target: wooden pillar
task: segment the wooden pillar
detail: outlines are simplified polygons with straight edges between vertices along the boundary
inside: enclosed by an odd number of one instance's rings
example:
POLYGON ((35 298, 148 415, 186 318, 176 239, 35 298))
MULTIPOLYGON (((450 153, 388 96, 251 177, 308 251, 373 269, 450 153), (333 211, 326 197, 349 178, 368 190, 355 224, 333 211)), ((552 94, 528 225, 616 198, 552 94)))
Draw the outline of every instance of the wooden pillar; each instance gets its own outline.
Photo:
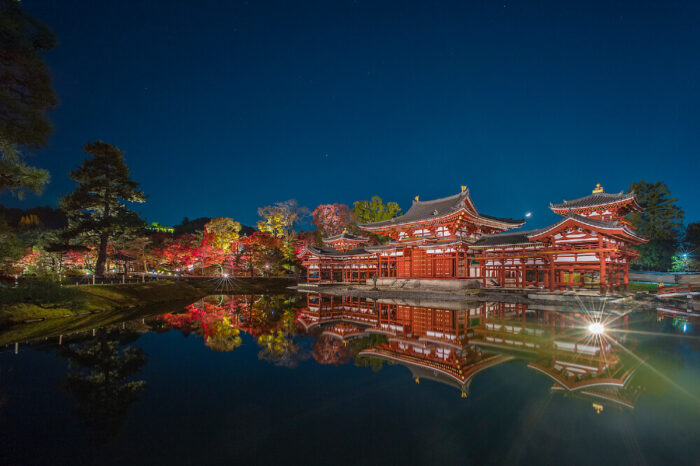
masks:
POLYGON ((549 266, 549 287, 550 291, 554 291, 555 289, 555 274, 554 257, 552 257, 549 266))
POLYGON ((629 263, 626 259, 624 266, 624 285, 625 291, 629 291, 629 263))
POLYGON ((605 293, 607 281, 606 274, 606 254, 601 252, 600 255, 600 290, 601 294, 605 293))

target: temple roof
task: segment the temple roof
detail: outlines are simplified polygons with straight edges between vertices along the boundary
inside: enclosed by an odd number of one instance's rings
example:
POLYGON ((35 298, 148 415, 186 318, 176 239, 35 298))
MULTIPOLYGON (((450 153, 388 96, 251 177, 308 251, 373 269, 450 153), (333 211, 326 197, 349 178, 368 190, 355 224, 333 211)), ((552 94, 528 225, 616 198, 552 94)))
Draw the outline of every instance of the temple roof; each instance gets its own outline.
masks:
POLYGON ((574 209, 595 207, 610 204, 631 200, 636 203, 634 192, 625 193, 621 191, 620 193, 614 193, 596 192, 584 197, 568 201, 564 199, 563 203, 557 204, 550 203, 550 209, 574 209))
POLYGON ((618 230, 625 234, 644 241, 644 238, 641 237, 625 225, 616 221, 607 221, 594 219, 576 214, 570 211, 566 217, 555 223, 546 227, 538 229, 524 231, 506 232, 495 234, 484 235, 471 246, 477 248, 482 247, 524 244, 537 241, 533 238, 556 228, 571 219, 588 226, 601 229, 614 230, 618 230))
POLYGON ((332 248, 320 247, 308 245, 299 255, 300 256, 306 251, 316 255, 340 257, 347 256, 362 255, 373 254, 362 248, 357 248, 346 251, 342 251, 332 248))
POLYGON ((601 229, 614 230, 618 230, 622 233, 640 240, 646 243, 646 239, 638 235, 627 226, 617 221, 598 220, 576 214, 571 211, 569 211, 567 216, 558 222, 547 227, 540 229, 534 233, 531 233, 527 236, 531 238, 555 229, 564 223, 570 220, 574 220, 582 224, 601 229))
POLYGON ((344 231, 337 235, 331 236, 323 239, 322 241, 327 242, 332 242, 344 239, 354 241, 369 241, 369 237, 358 236, 344 231))
POLYGON ((484 235, 471 246, 490 246, 509 245, 529 243, 531 242, 528 236, 540 233, 544 229, 538 229, 532 230, 511 232, 507 232, 496 234, 492 234, 484 235))
POLYGON ((444 217, 457 212, 469 205, 470 211, 473 207, 473 214, 479 218, 495 221, 514 226, 518 226, 524 223, 524 220, 516 220, 508 218, 501 218, 478 213, 474 207, 470 197, 468 188, 457 194, 443 198, 426 201, 415 200, 409 210, 403 215, 391 219, 373 223, 360 225, 359 226, 365 228, 374 228, 401 225, 444 217))

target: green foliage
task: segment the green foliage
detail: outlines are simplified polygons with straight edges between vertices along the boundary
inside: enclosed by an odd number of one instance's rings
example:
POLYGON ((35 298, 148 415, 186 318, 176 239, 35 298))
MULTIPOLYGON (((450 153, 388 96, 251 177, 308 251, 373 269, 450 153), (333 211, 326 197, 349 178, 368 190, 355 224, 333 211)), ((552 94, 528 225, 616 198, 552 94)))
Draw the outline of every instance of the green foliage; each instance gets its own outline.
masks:
POLYGON ((22 199, 26 190, 39 194, 43 191, 44 186, 49 182, 49 175, 48 171, 30 166, 24 163, 16 146, 8 143, 0 139, 0 192, 7 190, 15 195, 20 199, 22 199))
POLYGON ((61 207, 69 216, 69 227, 64 237, 79 238, 85 242, 95 244, 99 246, 95 273, 101 276, 104 272, 107 243, 111 237, 133 234, 144 227, 144 223, 136 213, 127 209, 125 202, 145 202, 145 196, 136 183, 129 178, 129 170, 124 160, 124 153, 113 145, 99 141, 86 143, 84 151, 94 157, 83 160, 83 164, 70 173, 71 178, 78 182, 75 192, 67 195, 61 200, 61 207))
POLYGON ((685 272, 689 271, 690 267, 690 259, 687 253, 682 253, 672 256, 672 263, 670 271, 675 272, 685 272))
POLYGON ((1 217, 0 219, 0 272, 8 270, 15 261, 22 257, 24 250, 22 243, 1 217))
POLYGON ((370 201, 364 200, 354 202, 354 206, 352 210, 353 217, 357 223, 362 224, 372 223, 390 219, 399 215, 401 211, 400 206, 395 202, 387 202, 385 205, 379 196, 373 196, 370 201))
POLYGON ((41 53, 56 47, 56 38, 46 26, 23 12, 21 2, 13 0, 0 0, 0 35, 2 46, 0 59, 0 139, 8 144, 38 147, 45 145, 52 131, 52 127, 45 113, 58 103, 52 86, 50 73, 42 59, 41 53))
POLYGON ((685 251, 688 255, 689 259, 689 269, 695 271, 700 271, 700 222, 689 223, 686 229, 684 240, 685 251))
POLYGON ((662 182, 650 183, 640 181, 631 185, 630 190, 635 192, 637 201, 644 210, 643 212, 633 213, 629 217, 638 234, 648 239, 649 242, 636 247, 642 256, 636 262, 641 268, 666 272, 671 266, 672 258, 679 246, 684 214, 682 210, 676 205, 677 199, 670 198, 670 192, 668 186, 662 182))
POLYGON ((21 2, 13 0, 0 0, 0 104, 0 191, 9 190, 21 198, 25 190, 40 193, 49 178, 48 171, 25 165, 18 150, 22 146, 34 148, 46 145, 53 129, 47 117, 47 112, 58 103, 52 85, 49 71, 42 59, 41 53, 56 46, 56 38, 46 26, 23 12, 21 2))

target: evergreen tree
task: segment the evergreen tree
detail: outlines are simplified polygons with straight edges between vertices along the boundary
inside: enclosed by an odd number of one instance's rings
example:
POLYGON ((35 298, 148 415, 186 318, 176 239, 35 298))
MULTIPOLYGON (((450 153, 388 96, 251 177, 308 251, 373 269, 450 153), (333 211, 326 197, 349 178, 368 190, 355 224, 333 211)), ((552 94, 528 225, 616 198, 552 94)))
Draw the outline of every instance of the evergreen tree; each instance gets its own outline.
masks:
POLYGON ((99 141, 87 143, 84 148, 85 152, 94 157, 85 159, 80 167, 70 173, 71 178, 79 183, 75 191, 62 199, 61 206, 69 216, 69 227, 65 235, 67 237, 78 237, 86 241, 98 245, 98 255, 94 274, 99 276, 104 274, 107 255, 107 245, 110 239, 118 235, 128 234, 142 228, 144 223, 135 212, 128 210, 124 202, 145 202, 145 196, 138 184, 129 178, 129 170, 124 160, 123 152, 113 145, 99 141))
POLYGON ((679 247, 684 215, 683 210, 676 205, 677 199, 670 198, 670 191, 667 185, 661 182, 651 183, 640 181, 631 185, 629 189, 635 192, 637 201, 645 211, 631 214, 629 218, 639 235, 646 238, 650 241, 635 248, 642 254, 637 263, 646 269, 661 271, 667 271, 671 266, 672 258, 679 247))
POLYGON ((22 160, 19 150, 21 146, 32 148, 42 147, 47 144, 52 128, 46 113, 57 104, 49 72, 41 57, 41 53, 56 47, 56 38, 45 25, 26 14, 22 9, 21 2, 14 0, 0 0, 0 187, 0 192, 7 189, 21 196, 24 188, 39 192, 48 181, 48 172, 26 165, 22 160))
POLYGON ((686 229, 684 239, 685 253, 688 255, 689 269, 696 271, 700 270, 700 222, 689 223, 686 229))
POLYGON ((401 211, 399 204, 395 202, 387 202, 385 205, 379 196, 373 196, 370 201, 364 200, 354 202, 354 206, 352 210, 353 217, 357 223, 362 224, 372 223, 390 219, 399 215, 401 211))

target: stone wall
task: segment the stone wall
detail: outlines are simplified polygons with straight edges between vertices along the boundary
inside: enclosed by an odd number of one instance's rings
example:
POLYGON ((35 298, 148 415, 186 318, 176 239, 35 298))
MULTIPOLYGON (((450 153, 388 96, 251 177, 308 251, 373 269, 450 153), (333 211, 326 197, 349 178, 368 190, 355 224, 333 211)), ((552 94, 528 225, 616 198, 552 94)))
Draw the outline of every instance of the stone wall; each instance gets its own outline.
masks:
MULTIPOLYGON (((377 286, 405 289, 419 289, 442 290, 450 291, 479 288, 481 284, 481 280, 477 279, 408 279, 386 278, 377 278, 377 286)), ((371 286, 374 282, 369 278, 366 283, 371 286)))
POLYGON ((689 284, 694 285, 700 285, 700 273, 680 273, 676 274, 672 273, 637 272, 630 272, 630 281, 636 281, 657 283, 672 284, 676 284, 676 275, 678 278, 678 284, 687 285, 689 284))

